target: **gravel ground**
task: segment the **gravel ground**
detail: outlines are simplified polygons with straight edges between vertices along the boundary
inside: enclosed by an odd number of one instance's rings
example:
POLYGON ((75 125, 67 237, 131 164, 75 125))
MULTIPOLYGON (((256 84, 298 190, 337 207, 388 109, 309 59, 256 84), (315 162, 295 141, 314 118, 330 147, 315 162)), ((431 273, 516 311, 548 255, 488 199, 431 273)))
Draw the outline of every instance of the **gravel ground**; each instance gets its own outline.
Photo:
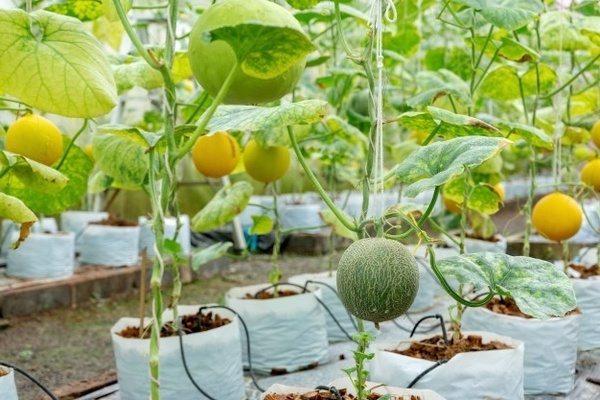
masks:
MULTIPOLYGON (((17 366, 27 371, 52 391, 66 385, 86 379, 91 379, 115 368, 113 351, 109 333, 111 327, 121 316, 138 316, 139 302, 137 295, 127 299, 114 300, 106 299, 97 299, 90 305, 76 309, 55 310, 34 315, 10 319, 10 326, 0 331, 0 360, 17 366)), ((270 266, 269 255, 253 255, 248 260, 232 262, 217 274, 211 278, 193 282, 184 286, 181 304, 199 304, 220 301, 228 289, 235 286, 266 282, 270 266)), ((284 254, 280 256, 280 267, 285 277, 301 273, 325 271, 328 267, 329 256, 301 256, 284 254)), ((20 398, 28 400, 38 397, 43 398, 43 393, 21 376, 16 376, 20 398)))

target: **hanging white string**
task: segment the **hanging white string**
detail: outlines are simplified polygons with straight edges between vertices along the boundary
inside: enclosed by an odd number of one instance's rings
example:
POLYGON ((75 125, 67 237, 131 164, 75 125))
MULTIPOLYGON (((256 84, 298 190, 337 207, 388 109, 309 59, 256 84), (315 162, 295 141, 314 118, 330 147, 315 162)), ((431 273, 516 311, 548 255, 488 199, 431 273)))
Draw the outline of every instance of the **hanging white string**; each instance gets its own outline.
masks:
MULTIPOLYGON (((560 185, 562 164, 562 151, 561 140, 563 131, 562 116, 563 114, 561 109, 564 102, 563 92, 561 91, 555 95, 553 102, 553 106, 555 109, 555 125, 553 135, 556 152, 555 150, 552 166, 553 184, 556 186, 560 185)), ((563 48, 563 32, 562 28, 559 32, 559 54, 562 54, 563 48)), ((560 80, 560 76, 564 69, 563 57, 559 57, 558 79, 560 80)), ((559 9, 559 12, 563 13, 567 12, 567 9, 559 9)), ((566 107, 569 107, 568 102, 566 107)))
POLYGON ((396 21, 397 13, 393 0, 376 0, 373 1, 370 13, 370 23, 374 32, 375 44, 376 86, 373 93, 371 93, 374 106, 374 115, 376 119, 375 132, 374 155, 374 164, 372 174, 373 188, 372 192, 373 196, 373 204, 376 217, 382 217, 385 205, 384 198, 384 185, 383 178, 385 173, 384 168, 383 122, 383 98, 384 76, 383 36, 384 28, 383 15, 385 14, 386 20, 392 22, 396 21), (382 13, 384 1, 385 1, 385 11, 382 13))

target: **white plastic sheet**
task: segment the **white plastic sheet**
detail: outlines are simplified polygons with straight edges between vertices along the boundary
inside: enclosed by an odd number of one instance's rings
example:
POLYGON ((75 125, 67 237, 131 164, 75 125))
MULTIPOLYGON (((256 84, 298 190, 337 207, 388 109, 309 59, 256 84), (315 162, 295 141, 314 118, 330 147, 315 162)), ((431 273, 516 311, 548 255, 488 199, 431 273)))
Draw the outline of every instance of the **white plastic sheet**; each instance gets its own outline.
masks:
MULTIPOLYGON (((424 388, 433 390, 449 400, 481 399, 512 400, 524 399, 523 384, 524 378, 523 363, 524 343, 504 336, 488 332, 464 331, 465 335, 473 334, 480 335, 485 343, 495 340, 508 344, 512 349, 497 350, 463 353, 458 354, 445 364, 437 367, 425 375, 415 384, 413 388, 424 388)), ((435 335, 415 335, 412 339, 395 344, 375 344, 370 348, 375 354, 370 366, 371 374, 369 379, 381 383, 403 387, 408 386, 416 377, 435 364, 431 361, 409 357, 387 351, 389 349, 397 349, 402 350, 408 348, 412 342, 424 339, 435 335)))
POLYGON ((596 348, 600 348, 600 278, 593 279, 571 279, 576 296, 578 307, 582 312, 578 343, 579 350, 590 350, 596 348))
MULTIPOLYGON (((60 232, 55 234, 37 233, 31 233, 25 241, 16 249, 12 250, 8 250, 7 259, 7 275, 22 278, 52 278, 67 277, 73 275, 75 260, 75 237, 73 233, 69 232, 60 232)), ((18 231, 13 231, 11 241, 16 241, 19 235, 18 231)))
POLYGON ((140 226, 131 226, 123 227, 89 224, 84 230, 80 236, 79 249, 80 250, 79 261, 83 263, 117 267, 134 265, 138 262, 140 226))
MULTIPOLYGON (((324 311, 315 297, 322 298, 322 289, 317 287, 309 287, 310 292, 295 295, 263 300, 245 298, 247 293, 254 294, 270 285, 254 285, 250 286, 231 288, 225 296, 226 305, 236 310, 245 322, 249 331, 252 361, 252 365, 255 370, 260 372, 269 373, 274 369, 284 369, 289 372, 296 371, 315 363, 322 364, 329 362, 329 353, 327 333, 324 311)), ((248 367, 245 332, 241 332, 244 363, 248 367)), ((281 289, 294 289, 289 286, 281 285, 281 289)))
POLYGON ((294 232, 300 232, 316 234, 323 231, 325 223, 320 217, 321 204, 317 203, 318 204, 284 204, 279 211, 281 228, 284 230, 294 230, 294 232))
MULTIPOLYGON (((224 309, 216 309, 212 311, 233 321, 229 324, 204 332, 185 335, 183 339, 185 357, 188 368, 197 384, 213 398, 239 400, 245 398, 245 393, 239 332, 239 320, 233 313, 224 309)), ((149 339, 127 339, 115 334, 128 326, 139 326, 139 318, 122 318, 110 329, 116 362, 119 385, 119 400, 130 400, 149 399, 150 381, 148 365, 149 339)), ((159 350, 160 370, 160 386, 161 400, 188 400, 207 399, 193 386, 184 369, 178 337, 161 338, 159 350)), ((200 306, 179 306, 179 315, 196 314, 200 306)), ((165 313, 164 320, 169 322, 169 313, 165 313)), ((144 323, 149 323, 148 318, 144 323)))
MULTIPOLYGON (((378 383, 367 382, 367 387, 373 391, 371 392, 382 394, 390 394, 398 396, 393 398, 393 400, 403 400, 405 396, 415 395, 420 397, 423 400, 446 400, 436 393, 430 390, 418 389, 407 389, 377 384, 378 383)), ((314 390, 314 388, 295 387, 278 384, 271 385, 262 395, 260 399, 264 399, 269 394, 300 394, 310 392, 314 390)), ((357 395, 350 381, 346 378, 341 378, 329 383, 329 387, 333 386, 340 389, 345 388, 350 393, 357 395)))
POLYGON ((2 400, 18 400, 17 390, 14 377, 14 371, 12 368, 8 368, 0 365, 0 370, 8 374, 0 377, 0 392, 2 400))
POLYGON ((525 343, 524 365, 525 371, 524 389, 526 394, 559 393, 568 393, 573 389, 574 383, 575 367, 577 356, 577 345, 581 314, 576 314, 560 318, 552 318, 548 320, 527 319, 495 313, 485 308, 468 308, 463 315, 462 325, 465 330, 478 330, 483 329, 503 335, 508 335, 525 343))
MULTIPOLYGON (((139 248, 140 252, 145 248, 147 248, 147 256, 151 258, 155 256, 154 249, 155 237, 152 228, 152 222, 144 216, 139 216, 138 221, 140 228, 140 233, 139 248)), ((188 215, 180 215, 181 227, 177 236, 177 242, 181 245, 182 251, 182 255, 187 256, 189 255, 191 250, 190 229, 190 220, 188 215)), ((175 237, 177 222, 176 218, 172 217, 166 217, 164 223, 164 234, 165 238, 172 239, 175 237)))

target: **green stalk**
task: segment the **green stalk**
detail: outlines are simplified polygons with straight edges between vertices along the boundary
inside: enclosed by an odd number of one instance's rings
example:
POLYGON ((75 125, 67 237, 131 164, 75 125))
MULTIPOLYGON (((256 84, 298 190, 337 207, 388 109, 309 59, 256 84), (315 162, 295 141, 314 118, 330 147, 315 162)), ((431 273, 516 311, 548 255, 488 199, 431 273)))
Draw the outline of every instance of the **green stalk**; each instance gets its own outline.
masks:
MULTIPOLYGON (((274 235, 275 235, 273 248, 271 258, 272 270, 269 276, 270 284, 276 285, 280 282, 282 275, 281 271, 278 265, 278 258, 280 250, 281 242, 281 228, 279 211, 278 206, 278 192, 275 181, 271 186, 273 197, 273 206, 272 210, 274 214, 274 235)), ((274 297, 277 297, 277 289, 275 286, 274 294, 273 292, 274 297)))
POLYGON ((55 169, 59 171, 65 161, 76 139, 84 132, 87 127, 88 123, 88 119, 84 119, 84 121, 80 129, 78 130, 70 141, 68 146, 64 152, 56 168, 55 169))

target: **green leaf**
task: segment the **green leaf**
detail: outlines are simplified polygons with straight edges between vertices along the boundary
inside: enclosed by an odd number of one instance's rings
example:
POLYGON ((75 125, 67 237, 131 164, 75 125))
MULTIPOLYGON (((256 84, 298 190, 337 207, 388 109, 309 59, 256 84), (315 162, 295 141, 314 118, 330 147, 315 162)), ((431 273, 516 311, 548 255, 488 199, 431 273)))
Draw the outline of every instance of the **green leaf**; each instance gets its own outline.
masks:
POLYGON ((146 148, 153 147, 160 138, 159 136, 152 133, 145 132, 137 128, 124 125, 117 124, 101 125, 98 130, 103 133, 110 134, 119 137, 124 138, 141 146, 146 148))
POLYGON ((536 147, 551 150, 554 148, 554 144, 553 139, 542 130, 533 126, 501 120, 494 117, 489 117, 492 123, 503 131, 505 137, 514 141, 521 138, 530 144, 536 147), (511 137, 516 136, 518 137, 511 137))
POLYGON ((515 67, 507 65, 502 65, 486 75, 479 88, 481 94, 492 99, 502 101, 510 101, 520 98, 520 91, 518 71, 515 67))
POLYGON ((38 220, 34 213, 27 207, 23 201, 15 197, 0 192, 0 218, 5 219, 9 219, 17 223, 32 223, 38 220))
POLYGON ((596 46, 600 46, 600 17, 596 16, 584 16, 583 26, 581 29, 581 33, 590 39, 591 42, 596 46))
POLYGON ((163 79, 161 73, 157 70, 149 65, 146 61, 139 57, 127 56, 125 59, 117 61, 120 63, 113 65, 114 77, 119 95, 136 87, 140 87, 149 90, 160 88, 163 84, 163 79))
MULTIPOLYGON (((87 190, 88 179, 93 169, 93 163, 84 151, 77 146, 72 146, 66 158, 59 171, 44 167, 52 172, 54 182, 48 182, 48 190, 53 185, 61 189, 50 195, 41 193, 35 189, 40 187, 40 179, 35 178, 36 174, 27 173, 26 169, 22 170, 23 174, 19 176, 17 180, 9 178, 0 180, 0 186, 8 185, 2 189, 5 193, 19 198, 34 212, 48 215, 57 214, 81 202, 87 190), (57 186, 56 182, 63 182, 57 186)), ((69 146, 71 139, 64 135, 65 150, 69 146)))
POLYGON ((136 187, 140 187, 143 183, 148 170, 148 154, 146 154, 147 146, 143 146, 127 137, 122 137, 111 134, 98 134, 93 139, 92 143, 98 167, 107 175, 124 185, 136 187))
POLYGON ((193 218, 191 224, 192 229, 199 232, 214 229, 232 221, 234 217, 243 211, 248 204, 253 191, 252 185, 245 181, 240 181, 228 186, 220 189, 205 207, 196 214, 193 218))
POLYGON ((68 184, 68 178, 54 169, 50 167, 20 155, 4 151, 0 151, 0 164, 4 167, 10 167, 10 171, 0 179, 0 189, 6 192, 10 186, 14 190, 20 190, 28 187, 32 191, 51 194, 61 191, 68 184))
POLYGON ((91 21, 96 19, 103 15, 102 3, 97 0, 60 0, 46 7, 45 10, 56 13, 76 18, 83 22, 87 21, 91 21))
POLYGON ((489 288, 493 293, 512 297, 521 311, 530 316, 541 319, 545 319, 562 316, 575 308, 577 304, 571 281, 568 277, 551 263, 534 258, 524 257, 515 257, 500 253, 492 253, 487 252, 469 254, 441 259, 437 264, 442 274, 456 278, 460 283, 471 285, 477 290, 489 288))
MULTIPOLYGON (((298 12, 293 15, 302 23, 307 24, 314 20, 320 21, 331 22, 335 17, 335 6, 333 1, 322 1, 311 9, 298 12)), ((351 6, 344 4, 339 4, 340 16, 342 19, 353 18, 359 22, 363 23, 365 25, 369 23, 369 16, 361 11, 351 6)))
POLYGON ((251 215, 251 220, 252 218, 253 223, 249 231, 250 234, 255 235, 264 235, 268 234, 272 231, 274 226, 274 222, 269 216, 265 215, 251 215))
POLYGON ((210 38, 210 41, 222 40, 228 43, 235 52, 237 57, 241 62, 241 70, 249 76, 261 79, 271 79, 278 76, 295 64, 304 60, 309 53, 315 50, 315 46, 302 31, 294 28, 256 24, 243 24, 232 26, 223 26, 209 32, 201 38, 210 38))
POLYGON ((384 34, 383 45, 386 50, 395 52, 408 57, 414 55, 418 50, 421 39, 421 35, 418 29, 412 22, 402 21, 403 23, 399 24, 396 34, 384 34))
POLYGON ((217 259, 225 255, 230 247, 233 245, 231 242, 220 242, 194 252, 192 255, 191 266, 194 271, 198 270, 200 266, 217 259))
POLYGON ((239 130, 256 131, 265 130, 297 124, 306 124, 316 122, 325 115, 326 111, 327 103, 320 100, 308 100, 295 103, 287 103, 272 107, 245 106, 239 105, 223 105, 218 107, 208 126, 209 132, 222 131, 239 130))
MULTIPOLYGON (((107 20, 112 22, 119 21, 119 17, 114 4, 113 0, 102 0, 102 5, 104 14, 107 20)), ((131 0, 120 0, 126 14, 131 8, 131 0)))
POLYGON ((540 93, 545 93, 552 89, 558 81, 558 77, 554 68, 544 63, 538 63, 538 72, 536 72, 535 65, 531 65, 525 74, 521 78, 523 87, 523 91, 526 96, 534 95, 537 93, 538 75, 539 72, 539 79, 540 93))
POLYGON ((289 5, 293 8, 298 10, 302 10, 309 9, 313 7, 318 4, 321 0, 286 0, 289 5))
POLYGON ((31 106, 44 111, 70 117, 89 118, 105 115, 118 103, 115 83, 109 63, 99 42, 87 32, 87 29, 79 20, 41 10, 29 14, 19 9, 0 9, 0 90, 15 97, 31 106))
MULTIPOLYGON (((350 239, 354 241, 358 240, 357 233, 350 230, 340 222, 340 220, 335 216, 331 210, 327 208, 320 211, 319 213, 322 220, 338 235, 345 238, 350 239)), ((347 215, 342 211, 340 210, 341 213, 345 215, 347 221, 351 221, 353 219, 347 215)))
POLYGON ((541 15, 540 20, 540 36, 545 47, 554 50, 558 50, 567 52, 581 50, 588 50, 591 46, 590 38, 581 33, 577 15, 567 11, 550 11, 541 15))
POLYGON ((543 3, 539 0, 530 0, 526 1, 520 0, 452 0, 456 3, 465 5, 475 9, 489 22, 495 26, 509 31, 513 31, 524 26, 534 19, 539 14, 544 10, 543 3))
POLYGON ((515 62, 521 63, 533 61, 538 61, 541 56, 538 52, 509 37, 503 37, 501 46, 498 53, 498 56, 515 62))
POLYGON ((427 106, 432 104, 442 96, 449 96, 467 106, 471 105, 471 98, 469 93, 469 89, 465 82, 451 71, 445 69, 441 69, 436 72, 426 71, 417 74, 416 79, 421 89, 420 93, 408 100, 407 104, 412 107, 427 106))
POLYGON ((103 172, 98 170, 90 179, 88 183, 88 193, 99 193, 103 192, 108 189, 112 186, 114 180, 103 172))
POLYGON ((453 178, 463 173, 465 169, 477 166, 500 152, 502 148, 512 142, 503 138, 477 137, 459 137, 452 139, 434 143, 418 149, 407 157, 396 169, 396 175, 399 180, 409 185, 405 190, 405 194, 409 197, 414 197, 422 192, 444 184, 453 178))

